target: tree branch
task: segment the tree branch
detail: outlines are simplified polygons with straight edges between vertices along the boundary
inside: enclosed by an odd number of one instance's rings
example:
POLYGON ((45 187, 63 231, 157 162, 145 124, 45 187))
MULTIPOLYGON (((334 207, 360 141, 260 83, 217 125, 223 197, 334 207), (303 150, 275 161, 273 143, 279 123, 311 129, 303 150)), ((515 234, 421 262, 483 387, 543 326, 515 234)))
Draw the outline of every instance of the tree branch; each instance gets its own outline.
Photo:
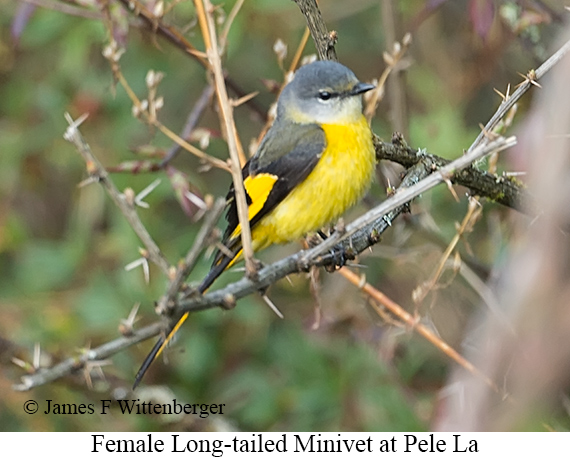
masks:
POLYGON ((328 30, 315 0, 294 0, 305 17, 317 50, 318 55, 320 60, 327 60, 338 61, 334 47, 337 40, 337 35, 335 31, 329 32, 328 30))
POLYGON ((86 167, 90 178, 100 183, 125 217, 147 250, 150 260, 158 266, 167 277, 170 267, 169 263, 142 223, 135 209, 134 202, 127 198, 125 194, 120 192, 116 187, 106 171, 92 153, 88 144, 79 131, 78 127, 85 118, 74 121, 66 112, 66 118, 69 124, 68 128, 64 135, 65 139, 75 145, 76 149, 81 155, 86 163, 86 167))
POLYGON ((137 330, 132 336, 123 336, 102 345, 94 349, 87 350, 75 357, 71 357, 59 363, 48 369, 41 369, 37 372, 30 375, 21 376, 21 384, 13 385, 13 390, 26 391, 38 386, 51 382, 62 377, 81 370, 90 361, 105 359, 133 345, 153 337, 160 333, 163 327, 162 322, 157 322, 137 330))
MULTIPOLYGON (((524 185, 513 179, 492 174, 480 169, 470 166, 454 174, 450 179, 452 183, 467 187, 474 195, 478 195, 519 211, 531 210, 533 200, 524 185)), ((409 147, 399 133, 394 135, 391 143, 384 142, 375 134, 373 138, 376 154, 378 160, 387 160, 398 163, 407 168, 427 159, 436 168, 440 168, 450 163, 450 160, 409 147)))

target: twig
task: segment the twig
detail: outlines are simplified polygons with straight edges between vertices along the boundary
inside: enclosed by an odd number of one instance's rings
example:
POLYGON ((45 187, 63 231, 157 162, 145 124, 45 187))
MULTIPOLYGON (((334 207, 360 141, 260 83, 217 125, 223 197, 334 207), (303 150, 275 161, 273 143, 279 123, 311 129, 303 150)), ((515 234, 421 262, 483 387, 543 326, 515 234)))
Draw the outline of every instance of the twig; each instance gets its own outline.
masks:
POLYGON ((521 97, 527 91, 555 65, 570 51, 570 40, 563 45, 536 70, 532 70, 528 72, 525 80, 518 87, 510 97, 506 97, 490 120, 487 123, 471 146, 469 150, 470 151, 481 143, 487 133, 493 131, 499 122, 521 97))
MULTIPOLYGON (((203 112, 207 106, 209 101, 214 93, 214 88, 210 85, 205 87, 188 116, 184 128, 179 136, 184 139, 189 137, 192 132, 195 128, 203 112)), ((176 142, 169 150, 160 164, 160 168, 164 168, 177 154, 180 150, 181 146, 176 142)))
POLYGON ((220 48, 220 53, 223 54, 226 48, 229 32, 233 23, 245 0, 237 0, 227 17, 224 23, 224 26, 219 38, 220 48))
POLYGON ((73 144, 84 159, 89 177, 94 179, 100 183, 128 221, 130 225, 144 245, 151 261, 155 263, 167 276, 169 271, 170 266, 165 257, 144 226, 135 210, 134 202, 129 201, 124 194, 117 189, 106 171, 92 153, 88 143, 85 141, 78 128, 84 118, 74 121, 67 112, 65 116, 69 126, 64 135, 65 139, 73 144))
POLYGON ((112 67, 114 75, 126 92, 136 109, 138 114, 142 115, 152 125, 156 127, 167 137, 197 157, 215 167, 229 171, 229 168, 225 162, 209 155, 192 145, 165 126, 155 117, 150 115, 148 111, 143 105, 124 77, 117 62, 112 67))
POLYGON ((133 345, 153 337, 160 333, 163 327, 160 321, 136 331, 132 336, 123 336, 102 345, 96 348, 88 350, 77 356, 68 358, 48 369, 41 369, 35 373, 21 377, 21 383, 13 386, 13 389, 20 391, 26 391, 31 389, 40 385, 46 384, 60 378, 76 372, 82 369, 88 362, 105 359, 133 345))
POLYGON ((329 32, 323 19, 319 9, 315 0, 294 0, 305 17, 317 50, 320 60, 327 60, 338 61, 334 46, 336 42, 336 32, 329 32))
POLYGON ((498 392, 499 389, 497 385, 457 352, 417 319, 380 291, 365 281, 359 276, 346 268, 341 268, 340 274, 371 297, 374 301, 370 302, 377 313, 381 315, 381 310, 377 303, 381 304, 405 323, 416 332, 457 363, 470 372, 481 378, 494 390, 498 392))
POLYGON ((306 27, 300 42, 290 64, 288 71, 291 72, 295 71, 301 59, 302 54, 305 48, 308 41, 310 35, 310 31, 308 27, 306 27))
MULTIPOLYGON (((455 173, 449 180, 453 183, 467 187, 472 194, 481 196, 514 209, 531 212, 534 205, 532 198, 523 185, 516 180, 503 176, 498 176, 473 167, 467 167, 455 173)), ((429 160, 434 168, 440 168, 450 163, 450 161, 424 151, 409 147, 400 135, 395 134, 391 143, 384 142, 378 136, 374 135, 374 143, 378 160, 387 160, 398 163, 407 168, 422 161, 429 160)))
POLYGON ((237 206, 238 219, 240 224, 243 255, 245 260, 247 273, 252 276, 257 271, 253 259, 253 251, 251 241, 251 233, 249 224, 248 209, 240 164, 239 143, 233 117, 233 111, 229 101, 223 76, 214 20, 212 16, 212 6, 209 0, 194 0, 206 48, 206 52, 214 78, 216 92, 220 108, 220 113, 225 129, 231 161, 231 170, 237 206))
MULTIPOLYGON (((390 73, 388 82, 389 92, 388 90, 391 124, 394 131, 401 132, 405 138, 409 138, 409 123, 406 90, 405 74, 403 66, 397 64, 402 61, 398 59, 387 67, 392 70, 390 73)), ((383 0, 381 3, 381 18, 385 36, 386 43, 396 43, 398 36, 401 36, 401 17, 399 5, 393 0, 383 0)), ((407 40, 402 40, 405 44, 407 40)))
POLYGON ((164 37, 179 48, 195 59, 205 68, 207 68, 207 61, 201 54, 183 35, 183 34, 174 27, 165 24, 160 17, 158 17, 143 4, 137 0, 119 0, 123 7, 132 13, 144 20, 152 31, 164 37))
MULTIPOLYGON (((290 73, 294 72, 300 62, 303 51, 305 49, 310 33, 309 29, 307 26, 298 46, 294 56, 290 64, 288 71, 290 73)), ((274 120, 271 115, 267 117, 265 124, 258 135, 257 140, 257 144, 259 144, 267 132, 274 120)), ((280 95, 283 89, 288 82, 288 73, 285 73, 283 82, 279 88, 277 95, 277 97, 280 95)))
MULTIPOLYGON (((379 101, 383 98, 387 81, 390 75, 399 77, 392 79, 399 88, 402 85, 401 70, 398 71, 398 67, 401 67, 401 63, 406 54, 411 43, 411 35, 406 34, 401 43, 395 41, 391 53, 384 52, 384 60, 387 66, 381 75, 375 89, 372 90, 367 100, 364 110, 364 114, 369 123, 376 112, 379 101)), ((395 131, 404 132, 404 137, 407 137, 407 123, 405 120, 405 114, 406 110, 405 103, 405 92, 401 87, 395 96, 391 96, 391 105, 403 105, 397 108, 391 107, 398 112, 393 117, 394 119, 395 131), (403 129, 398 127, 403 125, 403 129)))
POLYGON ((432 275, 432 277, 415 288, 412 294, 413 299, 416 306, 420 305, 428 294, 435 287, 441 276, 448 260, 464 233, 469 230, 481 214, 482 209, 480 204, 476 197, 469 200, 468 209, 466 214, 464 217, 462 222, 457 229, 456 233, 442 255, 436 269, 432 275))
POLYGON ((185 280, 194 267, 202 251, 207 244, 208 238, 212 236, 212 231, 215 226, 225 207, 225 199, 219 197, 215 202, 212 208, 208 212, 200 229, 192 246, 186 255, 183 261, 178 267, 175 275, 172 279, 165 294, 158 302, 156 309, 158 314, 163 314, 165 310, 172 307, 177 295, 181 290, 185 280))

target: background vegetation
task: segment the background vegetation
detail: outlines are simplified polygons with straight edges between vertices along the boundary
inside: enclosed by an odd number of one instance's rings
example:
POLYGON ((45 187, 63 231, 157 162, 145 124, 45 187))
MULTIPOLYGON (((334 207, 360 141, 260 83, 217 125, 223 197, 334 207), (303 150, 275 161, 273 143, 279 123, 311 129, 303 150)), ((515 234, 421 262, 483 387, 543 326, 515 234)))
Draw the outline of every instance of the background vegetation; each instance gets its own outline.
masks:
MULTIPOLYGON (((436 423, 446 380, 455 363, 408 328, 372 311, 364 294, 336 274, 320 273, 321 322, 315 330, 315 297, 304 274, 273 285, 268 295, 286 317, 281 321, 256 295, 244 298, 233 311, 211 310, 193 315, 167 354, 168 363, 156 362, 137 394, 142 399, 176 399, 189 403, 226 403, 227 412, 220 421, 112 414, 79 416, 27 415, 21 410, 25 400, 88 403, 125 394, 151 342, 115 354, 102 379, 95 369, 22 393, 11 389, 25 371, 11 362, 14 357, 31 363, 34 345, 40 343, 42 366, 117 337, 119 323, 140 302, 138 326, 156 320, 152 304, 164 291, 165 277, 152 265, 148 285, 140 268, 125 272, 125 266, 139 257, 140 243, 125 220, 98 185, 77 186, 86 177, 85 164, 63 135, 67 125, 62 113, 90 115, 80 130, 106 168, 145 158, 157 160, 173 145, 170 140, 133 117, 132 104, 122 88, 117 86, 102 51, 109 39, 98 2, 20 2, 0 0, 0 325, 0 430, 216 430, 232 427, 240 430, 365 431, 427 430, 436 423), (65 6, 76 6, 71 15, 60 10, 65 6)), ((560 30, 564 9, 559 2, 470 0, 436 1, 323 0, 319 3, 328 27, 338 32, 337 54, 363 81, 378 78, 386 66, 381 54, 393 44, 386 34, 390 24, 395 24, 397 41, 408 31, 414 40, 402 63, 406 114, 396 120, 392 81, 372 123, 375 132, 388 140, 395 130, 403 131, 409 144, 447 158, 457 157, 469 146, 501 101, 494 88, 502 92, 549 56, 553 39, 560 30)), ((470 344, 465 337, 472 316, 489 313, 478 284, 497 277, 508 251, 514 223, 529 219, 497 204, 487 203, 473 229, 464 234, 456 250, 479 280, 450 267, 421 304, 413 302, 412 291, 430 277, 468 208, 464 189, 457 189, 458 202, 444 185, 415 201, 411 214, 400 218, 378 245, 357 260, 370 283, 410 311, 459 352, 470 344)), ((282 0, 246 0, 230 30, 224 69, 245 92, 260 91, 253 101, 266 113, 276 96, 271 90, 284 81, 282 66, 287 68, 305 30, 305 20, 293 2, 282 0), (273 47, 278 39, 288 46, 288 54, 281 65, 273 47)), ((111 1, 110 10, 122 33, 115 37, 126 50, 120 61, 125 78, 140 97, 146 97, 145 77, 150 69, 165 73, 158 93, 165 98, 159 120, 175 132, 182 131, 187 116, 208 83, 202 66, 153 32, 119 4, 111 1)), ((198 159, 182 151, 172 163, 171 172, 115 172, 112 177, 120 190, 130 187, 138 193, 158 177, 161 184, 145 199, 151 208, 137 210, 149 231, 172 264, 188 251, 200 226, 193 210, 180 204, 176 179, 184 179, 198 196, 224 196, 231 177, 222 171, 202 171, 198 159)), ((191 1, 168 3, 164 21, 179 28, 197 49, 204 49, 191 1)), ((245 103, 235 110, 237 130, 245 147, 261 133, 265 120, 245 103)), ((198 123, 210 137, 206 152, 225 160, 227 151, 212 102, 198 123)), ((515 427, 521 429, 568 428, 568 416, 562 408, 537 414, 515 427)), ((386 175, 380 175, 365 201, 345 217, 348 221, 385 197, 386 175)), ((500 158, 498 171, 525 171, 524 159, 512 152, 500 158)), ((301 248, 294 244, 272 248, 258 256, 267 263, 301 248)), ((202 258, 189 279, 196 283, 207 272, 211 260, 202 258)), ((532 97, 527 95, 514 122, 522 123, 532 97)), ((229 0, 218 7, 220 21, 229 13, 235 1, 229 0)), ((219 284, 237 279, 243 272, 226 272, 219 284)), ((310 39, 303 54, 315 53, 310 39)))

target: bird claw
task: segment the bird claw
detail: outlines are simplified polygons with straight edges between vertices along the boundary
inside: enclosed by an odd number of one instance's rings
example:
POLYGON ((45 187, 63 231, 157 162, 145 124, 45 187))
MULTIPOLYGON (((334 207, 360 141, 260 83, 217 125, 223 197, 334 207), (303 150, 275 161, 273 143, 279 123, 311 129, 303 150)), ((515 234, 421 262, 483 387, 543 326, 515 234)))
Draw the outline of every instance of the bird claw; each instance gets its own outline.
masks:
POLYGON ((354 260, 355 256, 352 252, 346 248, 342 246, 336 246, 330 250, 327 259, 330 263, 325 264, 325 270, 328 272, 333 272, 341 268, 346 265, 349 260, 354 260))

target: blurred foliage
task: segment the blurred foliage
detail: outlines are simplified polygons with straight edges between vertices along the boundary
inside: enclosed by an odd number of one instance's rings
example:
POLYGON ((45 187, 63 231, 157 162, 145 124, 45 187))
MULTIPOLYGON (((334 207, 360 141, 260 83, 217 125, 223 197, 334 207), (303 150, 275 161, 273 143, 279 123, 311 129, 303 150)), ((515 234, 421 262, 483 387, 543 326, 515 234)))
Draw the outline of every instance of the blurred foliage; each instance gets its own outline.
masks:
MULTIPOLYGON (((123 415, 115 409, 110 415, 60 416, 22 413, 22 404, 29 398, 66 403, 92 403, 111 396, 111 387, 127 389, 151 342, 114 356, 112 366, 105 367, 106 381, 97 380, 89 390, 80 375, 20 394, 10 388, 24 372, 10 362, 6 352, 30 362, 34 344, 40 342, 44 365, 119 336, 117 326, 136 303, 141 303, 139 326, 154 320, 153 303, 163 292, 166 279, 152 266, 150 284, 145 284, 141 269, 126 272, 124 266, 138 257, 139 240, 98 185, 77 186, 86 175, 82 160, 62 136, 66 126, 62 113, 90 114, 81 129, 97 157, 108 167, 148 157, 135 153, 144 147, 162 153, 171 146, 170 141, 134 118, 125 92, 114 84, 107 61, 101 55, 108 38, 103 22, 14 1, 0 0, 0 293, 0 335, 16 347, 3 353, 0 380, 0 430, 159 430, 215 428, 216 423, 123 415)), ((318 330, 312 330, 315 304, 303 275, 276 284, 268 293, 287 318, 280 320, 255 296, 243 299, 231 313, 214 310, 193 315, 168 353, 169 364, 155 363, 138 394, 156 396, 152 386, 167 386, 180 401, 191 403, 226 403, 226 424, 241 430, 315 430, 396 431, 428 429, 437 405, 437 395, 452 362, 410 330, 383 321, 371 311, 361 293, 338 277, 322 272, 323 319, 318 330)), ((468 147, 501 100, 491 89, 503 90, 544 58, 559 25, 562 5, 552 2, 410 0, 396 3, 402 32, 412 31, 413 41, 406 78, 411 144, 450 159, 468 147)), ((411 290, 429 277, 467 208, 465 197, 458 203, 443 186, 416 201, 411 215, 401 219, 373 250, 360 258, 369 281, 407 309, 414 311, 411 290)), ((262 81, 283 81, 283 75, 271 47, 279 37, 288 47, 287 67, 303 33, 304 19, 293 2, 281 0, 246 1, 231 29, 224 68, 245 92, 260 91, 255 101, 266 111, 275 98, 262 81)), ((197 62, 154 34, 116 3, 113 9, 127 51, 120 61, 123 74, 140 97, 146 96, 145 76, 150 69, 166 73, 158 91, 166 100, 159 119, 172 130, 181 131, 188 113, 208 81, 197 62)), ((320 5, 329 28, 339 31, 338 57, 364 81, 379 77, 383 69, 382 52, 388 47, 379 0, 321 0, 320 5)), ((112 178, 120 189, 131 187, 138 192, 159 177, 162 184, 146 199, 151 208, 138 210, 145 224, 171 263, 186 254, 201 224, 189 219, 179 204, 166 172, 148 173, 115 173, 112 178)), ((433 291, 417 311, 446 341, 458 350, 467 321, 474 312, 485 312, 481 298, 463 278, 447 270, 442 281, 449 286, 433 291)), ((487 203, 483 217, 458 250, 483 277, 500 261, 509 233, 509 211, 487 203)), ((182 152, 172 164, 199 194, 224 195, 231 178, 220 171, 200 172, 197 160, 182 152)), ((191 1, 177 4, 164 20, 181 28, 197 49, 203 49, 191 1)), ((265 122, 244 104, 235 110, 237 126, 244 146, 257 137, 265 122)), ((228 157, 214 109, 210 105, 198 124, 213 135, 206 151, 220 158, 228 157)), ((373 123, 374 130, 388 139, 392 133, 391 107, 383 100, 373 123)), ((268 263, 298 249, 298 245, 271 248, 259 257, 268 263)), ((365 204, 346 215, 349 219, 386 195, 377 182, 365 204)), ((210 260, 202 259, 189 279, 196 282, 207 272, 210 260)), ((80 10, 99 14, 94 0, 76 3, 94 7, 80 10)), ((226 272, 219 284, 238 278, 241 273, 226 272)), ((499 171, 519 167, 515 162, 502 162, 499 171)), ((232 0, 223 3, 218 14, 230 12, 232 0)), ((310 42, 304 54, 315 52, 310 42)), ((542 428, 539 423, 520 427, 542 428)))

